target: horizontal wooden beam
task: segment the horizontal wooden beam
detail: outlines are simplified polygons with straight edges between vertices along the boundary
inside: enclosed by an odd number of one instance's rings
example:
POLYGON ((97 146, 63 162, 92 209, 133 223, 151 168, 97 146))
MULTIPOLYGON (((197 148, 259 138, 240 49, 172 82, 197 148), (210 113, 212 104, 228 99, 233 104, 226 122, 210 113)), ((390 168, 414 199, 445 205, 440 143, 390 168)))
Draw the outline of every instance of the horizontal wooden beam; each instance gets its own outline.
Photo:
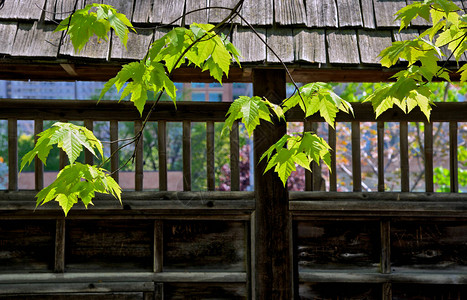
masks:
POLYGON ((418 270, 414 270, 411 272, 400 272, 389 274, 384 274, 376 272, 367 272, 359 270, 342 270, 336 271, 322 270, 318 270, 310 272, 299 272, 299 278, 300 282, 331 282, 336 283, 340 282, 345 283, 383 283, 387 282, 398 283, 429 284, 437 284, 441 285, 450 284, 460 285, 461 284, 467 284, 467 272, 446 272, 444 273, 438 270, 429 270, 425 269, 422 271, 418 270))
POLYGON ((456 201, 461 202, 467 202, 467 193, 437 193, 415 192, 325 192, 319 191, 317 192, 290 192, 289 199, 292 201, 331 201, 335 203, 337 201, 370 201, 368 202, 374 201, 409 202, 452 202, 456 201))
POLYGON ((108 283, 96 281, 97 282, 83 283, 26 283, 4 284, 0 284, 0 295, 21 294, 32 294, 73 293, 98 293, 121 292, 154 292, 154 282, 116 282, 108 283))
MULTIPOLYGON (((61 100, 3 99, 0 103, 0 119, 16 118, 22 120, 32 120, 40 116, 44 120, 80 120, 91 119, 101 121, 117 120, 122 121, 131 121, 140 120, 140 114, 131 102, 105 101, 95 102, 97 101, 61 100)), ((212 102, 182 102, 177 102, 177 108, 170 102, 160 102, 148 120, 153 121, 161 120, 170 121, 178 121, 189 120, 195 122, 211 121, 218 122, 223 122, 230 105, 229 102, 216 103, 212 102)), ((457 103, 437 103, 431 112, 430 122, 467 122, 467 102, 459 102, 457 103)), ((371 103, 352 103, 355 116, 340 112, 336 115, 336 122, 350 122, 354 121, 365 122, 375 122, 375 116, 371 103)), ((402 121, 417 122, 425 122, 427 117, 417 108, 407 115, 397 107, 379 115, 378 121, 385 122, 398 122, 402 121)), ((288 112, 288 120, 298 122, 303 121, 303 113, 296 108, 288 112)), ((315 114, 306 119, 318 122, 325 122, 322 118, 315 114)), ((143 115, 147 114, 152 103, 147 103, 143 115)))

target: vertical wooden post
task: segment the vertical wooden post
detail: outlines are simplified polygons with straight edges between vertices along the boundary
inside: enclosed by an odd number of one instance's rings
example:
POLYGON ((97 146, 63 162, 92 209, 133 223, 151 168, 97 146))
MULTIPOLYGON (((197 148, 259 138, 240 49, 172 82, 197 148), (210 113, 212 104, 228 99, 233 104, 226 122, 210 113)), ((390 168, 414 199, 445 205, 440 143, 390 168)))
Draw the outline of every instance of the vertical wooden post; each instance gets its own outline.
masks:
MULTIPOLYGON (((93 165, 93 162, 94 158, 92 154, 89 150, 85 149, 85 163, 91 165, 93 165)), ((84 125, 88 130, 93 131, 93 120, 89 119, 85 119, 87 120, 84 120, 84 125)))
POLYGON ((425 188, 426 192, 434 192, 433 169, 433 124, 430 122, 425 122, 424 139, 424 146, 425 174, 425 188))
POLYGON ((54 271, 58 273, 63 273, 65 269, 65 218, 61 218, 56 220, 56 226, 55 249, 55 256, 54 271))
MULTIPOLYGON (((36 156, 35 159, 35 189, 38 191, 44 188, 44 166, 41 160, 36 156)), ((36 144, 38 139, 38 134, 42 132, 43 130, 43 120, 37 118, 34 122, 34 131, 35 136, 34 138, 36 144)))
MULTIPOLYGON (((230 134, 230 166, 231 172, 230 176, 231 182, 231 191, 240 191, 240 187, 239 154, 239 124, 236 120, 233 125, 230 134)), ((254 172, 251 169, 250 172, 254 172)))
POLYGON ((118 170, 119 166, 119 154, 117 150, 118 148, 118 122, 117 120, 113 120, 111 121, 110 122, 110 140, 111 142, 110 147, 110 151, 112 156, 110 160, 111 164, 112 177, 118 184, 119 180, 119 174, 117 170, 118 170))
MULTIPOLYGON (((288 202, 288 192, 276 174, 271 170, 262 175, 267 163, 263 161, 258 163, 261 156, 266 150, 286 133, 286 124, 275 121, 273 125, 263 121, 254 134, 255 195, 256 201, 255 224, 255 265, 256 269, 255 280, 255 298, 260 299, 291 299, 293 293, 292 274, 292 262, 290 258, 290 238, 288 202)), ((253 82, 254 96, 265 96, 269 101, 279 104, 286 96, 285 71, 280 69, 274 70, 255 69, 253 73, 253 82)))
POLYGON ((449 158, 450 164, 450 192, 456 193, 459 191, 458 174, 458 142, 457 138, 458 126, 457 122, 449 122, 449 140, 450 146, 449 144, 450 152, 449 158))
POLYGON ((206 170, 207 172, 207 191, 214 191, 215 189, 215 149, 214 144, 215 146, 214 129, 214 122, 210 121, 206 123, 206 138, 207 156, 206 154, 207 162, 206 160, 207 166, 206 170))
MULTIPOLYGON (((139 140, 135 146, 136 147, 135 152, 136 156, 135 157, 135 190, 138 191, 142 191, 143 189, 143 178, 144 174, 143 167, 144 169, 143 149, 143 145, 144 141, 143 138, 143 134, 141 131, 141 136, 139 140)), ((136 136, 141 130, 142 128, 142 122, 141 120, 136 120, 134 126, 134 130, 136 136)))
POLYGON ((8 157, 9 179, 9 183, 8 188, 10 191, 14 191, 18 189, 18 148, 17 125, 17 119, 8 119, 8 157))
POLYGON ((410 190, 409 164, 408 139, 408 122, 400 122, 400 148, 401 170, 401 192, 409 192, 410 190))
MULTIPOLYGON (((330 180, 330 191, 337 191, 337 172, 336 153, 337 149, 336 142, 336 130, 330 126, 328 126, 328 143, 332 150, 331 153, 331 171, 329 176, 330 180)), ((337 123, 333 126, 337 127, 337 123)))
POLYGON ((158 141, 159 163, 159 191, 167 191, 167 159, 166 130, 166 121, 158 121, 158 141))
POLYGON ((161 220, 155 220, 154 225, 154 256, 153 271, 156 272, 162 272, 163 268, 163 221, 161 220))
POLYGON ((378 178, 378 192, 383 192, 385 191, 384 172, 384 122, 377 122, 377 156, 378 178))
POLYGON ((183 142, 182 148, 183 146, 183 191, 191 191, 192 184, 191 179, 191 121, 183 121, 183 134, 182 138, 183 142))
POLYGON ((362 192, 361 165, 361 161, 360 138, 360 123, 355 121, 351 123, 351 127, 352 157, 352 165, 353 187, 353 192, 362 192))
MULTIPOLYGON (((312 177, 313 177, 312 181, 313 191, 318 191, 322 190, 323 181, 322 178, 322 171, 321 167, 317 162, 313 161, 312 164, 312 177)), ((319 125, 317 122, 313 122, 311 128, 313 132, 317 134, 319 125)))
MULTIPOLYGON (((305 191, 312 191, 313 189, 313 175, 311 171, 305 170, 305 191)), ((312 122, 308 120, 307 119, 304 123, 304 131, 307 132, 312 131, 312 122)), ((314 163, 313 165, 312 163, 312 171, 313 169, 314 163)))

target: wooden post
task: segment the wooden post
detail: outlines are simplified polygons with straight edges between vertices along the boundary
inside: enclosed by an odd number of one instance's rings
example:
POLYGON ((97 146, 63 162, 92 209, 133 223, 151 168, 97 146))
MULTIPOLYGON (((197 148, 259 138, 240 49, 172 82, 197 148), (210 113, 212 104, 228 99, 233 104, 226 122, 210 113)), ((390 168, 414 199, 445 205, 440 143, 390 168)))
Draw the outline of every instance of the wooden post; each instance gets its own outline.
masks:
MULTIPOLYGON (((44 165, 40 159, 36 156, 35 159, 35 188, 38 192, 39 191, 44 188, 44 165)), ((43 131, 43 120, 41 119, 36 119, 34 122, 34 133, 35 135, 34 140, 36 144, 39 137, 37 135, 43 131)))
POLYGON ((8 120, 8 156, 9 178, 9 183, 8 188, 10 191, 14 191, 18 190, 18 148, 17 125, 17 120, 12 118, 8 120))
MULTIPOLYGON (((271 170, 263 175, 266 164, 266 160, 258 163, 261 156, 266 150, 286 133, 286 124, 275 121, 273 125, 263 121, 254 133, 255 196, 256 200, 255 225, 255 264, 256 269, 255 280, 255 299, 291 299, 293 294, 292 273, 292 264, 289 245, 290 241, 289 229, 288 192, 276 174, 271 170)), ((280 69, 272 70, 257 69, 253 71, 253 85, 254 95, 266 97, 269 101, 278 104, 286 97, 285 71, 280 69)))

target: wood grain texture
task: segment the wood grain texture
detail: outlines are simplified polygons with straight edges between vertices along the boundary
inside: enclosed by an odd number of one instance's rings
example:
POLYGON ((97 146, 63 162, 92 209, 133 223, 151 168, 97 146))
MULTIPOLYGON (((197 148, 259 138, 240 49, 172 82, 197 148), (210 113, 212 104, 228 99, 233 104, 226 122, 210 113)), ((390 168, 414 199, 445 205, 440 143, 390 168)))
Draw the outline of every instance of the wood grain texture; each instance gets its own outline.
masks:
POLYGON ((247 299, 247 292, 246 288, 244 284, 198 284, 176 283, 173 283, 165 285, 164 290, 164 299, 177 300, 186 299, 189 294, 191 299, 247 299))
POLYGON ((362 30, 358 30, 358 38, 360 54, 360 58, 362 63, 375 64, 379 64, 380 59, 378 56, 381 51, 388 47, 392 45, 391 31, 376 31, 362 30))
POLYGON ((17 127, 18 120, 14 118, 9 118, 8 121, 8 191, 18 191, 18 125, 17 127))
POLYGON ((232 42, 239 50, 243 57, 239 58, 241 62, 264 62, 266 59, 266 47, 264 43, 260 39, 260 38, 266 41, 266 30, 261 28, 256 29, 256 30, 260 37, 256 36, 251 30, 238 26, 237 26, 233 33, 232 42))
MULTIPOLYGON (((36 156, 34 160, 35 184, 35 189, 36 191, 40 191, 44 186, 44 165, 40 159, 36 156)), ((37 120, 34 120, 34 140, 36 144, 39 137, 38 134, 42 132, 44 130, 43 127, 43 120, 39 119, 35 119, 37 120)))
MULTIPOLYGON (((185 4, 185 0, 154 0, 152 6, 152 11, 149 17, 149 22, 154 23, 163 24, 167 24, 171 23, 178 18, 183 16, 184 8, 185 4)), ((182 19, 179 20, 172 24, 172 25, 176 26, 180 26, 182 23, 182 19)))
POLYGON ((55 243, 55 253, 54 268, 54 272, 59 273, 63 273, 65 270, 65 235, 66 225, 64 217, 56 220, 55 243))
POLYGON ((316 283, 306 282, 300 284, 299 289, 300 295, 300 299, 366 299, 371 300, 381 299, 380 289, 377 284, 333 283, 316 283))
POLYGON ((425 125, 424 136, 424 155, 425 177, 425 192, 434 192, 433 171, 433 133, 433 122, 425 122, 424 127, 425 125))
POLYGON ((400 122, 400 135, 399 133, 400 140, 400 157, 401 179, 401 192, 410 192, 410 175, 409 171, 410 167, 409 160, 409 153, 408 130, 408 122, 400 122))
POLYGON ((338 15, 339 27, 352 27, 363 26, 362 14, 359 0, 336 0, 337 5, 338 15))
POLYGON ((328 30, 326 33, 326 37, 328 48, 329 63, 345 63, 356 64, 360 63, 360 59, 358 51, 357 38, 355 30, 341 30, 337 31, 333 30, 328 30))
POLYGON ((138 0, 140 1, 135 1, 134 6, 134 12, 132 18, 132 22, 137 23, 148 23, 150 18, 151 13, 154 0, 138 0))
POLYGON ((362 185, 361 162, 361 143, 360 122, 351 122, 351 137, 352 159, 352 172, 353 192, 362 192, 362 185))
POLYGON ((363 26, 366 28, 372 29, 376 28, 375 11, 374 12, 373 0, 362 0, 360 1, 361 5, 361 10, 363 21, 363 26))
MULTIPOLYGON (((88 1, 84 0, 71 1, 69 0, 47 0, 46 7, 46 11, 54 11, 53 17, 48 13, 46 13, 46 19, 50 18, 51 19, 62 20, 68 17, 72 13, 74 9, 82 9, 86 5, 88 1)), ((94 1, 98 3, 102 1, 94 1)))
POLYGON ((191 13, 188 12, 190 12, 199 9, 204 8, 209 6, 209 1, 207 0, 186 0, 186 12, 187 14, 185 18, 185 21, 187 25, 194 23, 208 23, 208 16, 209 10, 203 10, 191 13))
POLYGON ((119 153, 117 150, 119 146, 118 137, 118 121, 114 120, 113 120, 111 121, 110 122, 110 142, 111 140, 110 148, 110 152, 111 156, 110 160, 111 166, 112 177, 118 184, 119 180, 119 174, 118 170, 119 166, 119 153))
POLYGON ((306 24, 307 19, 305 10, 304 1, 300 0, 274 0, 274 11, 275 23, 282 25, 299 25, 306 24))
POLYGON ((337 9, 336 2, 332 0, 306 0, 305 3, 306 7, 307 19, 307 27, 338 27, 338 22, 337 9))
POLYGON ((385 186, 384 165, 384 122, 377 122, 377 157, 378 179, 378 192, 384 192, 385 190, 385 186))
POLYGON ((154 36, 154 30, 150 29, 138 29, 136 33, 130 31, 128 37, 127 48, 121 43, 118 37, 114 33, 112 36, 111 59, 134 59, 141 60, 145 54, 148 50, 152 40, 154 36))
POLYGON ((296 61, 303 61, 313 63, 326 63, 325 31, 318 29, 317 30, 309 29, 293 29, 294 59, 296 61))
MULTIPOLYGON (((273 0, 245 0, 240 12, 247 22, 252 25, 272 25, 274 17, 273 11, 274 5, 273 0)), ((246 24, 242 19, 242 25, 245 26, 246 24)))
POLYGON ((166 121, 158 121, 158 144, 159 166, 159 191, 167 191, 168 182, 167 181, 167 142, 166 140, 167 136, 166 121))
POLYGON ((459 192, 459 184, 458 175, 459 171, 458 156, 458 122, 449 122, 449 159, 450 181, 450 191, 454 193, 459 192))
POLYGON ((9 0, 4 2, 2 9, 0 9, 0 19, 16 19, 37 20, 41 19, 42 11, 45 7, 46 0, 33 0, 29 1, 19 0, 9 0))
POLYGON ((211 121, 206 123, 206 167, 207 189, 209 191, 215 191, 215 139, 214 122, 211 121))
POLYGON ((103 3, 111 5, 120 13, 124 14, 130 20, 132 20, 133 14, 134 2, 140 2, 138 1, 118 0, 104 0, 103 3))
MULTIPOLYGON (((144 174, 143 170, 144 166, 144 156, 143 152, 144 140, 144 136, 141 131, 141 135, 139 139, 135 145, 135 159, 134 163, 135 167, 135 190, 138 191, 142 191, 143 189, 143 180, 144 174)), ((143 124, 141 120, 137 120, 139 121, 135 121, 134 128, 134 132, 136 137, 139 134, 142 129, 143 124)))
POLYGON ((3 41, 0 45, 0 53, 3 54, 11 54, 12 51, 18 24, 17 22, 3 22, 1 23, 0 24, 0 40, 3 41))
MULTIPOLYGON (((225 19, 231 12, 230 10, 222 9, 210 9, 208 13, 208 17, 209 23, 219 23, 225 19)), ((219 7, 234 8, 238 2, 238 0, 209 0, 209 6, 214 7, 219 7)), ((239 23, 240 21, 238 17, 233 18, 233 23, 239 23)))
POLYGON ((182 144, 183 151, 182 156, 183 154, 183 191, 191 191, 192 184, 191 171, 191 121, 183 121, 183 135, 182 140, 183 146, 182 144))
POLYGON ((380 272, 384 274, 390 274, 391 272, 391 245, 390 234, 391 224, 389 220, 383 220, 380 222, 381 244, 381 249, 380 268, 380 272))
POLYGON ((70 40, 67 35, 63 40, 61 47, 60 45, 59 55, 64 56, 78 57, 87 58, 102 59, 106 59, 109 57, 110 45, 109 41, 98 40, 96 36, 91 37, 89 41, 83 48, 79 53, 76 53, 70 40))
POLYGON ((271 47, 273 51, 268 48, 266 49, 267 57, 267 62, 279 62, 279 58, 284 62, 294 62, 294 54, 292 29, 267 29, 267 42, 271 47), (272 52, 274 51, 276 55, 272 52))
POLYGON ((41 24, 37 22, 32 23, 22 23, 18 25, 18 28, 12 48, 11 53, 12 56, 21 56, 32 57, 36 56, 43 57, 56 57, 58 52, 58 47, 61 35, 61 33, 52 33, 56 25, 41 24))
POLYGON ((400 20, 394 21, 394 15, 397 11, 406 6, 406 0, 373 0, 374 7, 374 11, 379 13, 375 13, 376 23, 377 27, 400 27, 400 20))
POLYGON ((230 140, 229 138, 230 144, 230 187, 231 191, 240 191, 240 180, 239 153, 240 149, 239 130, 239 122, 235 121, 232 126, 230 133, 230 140))

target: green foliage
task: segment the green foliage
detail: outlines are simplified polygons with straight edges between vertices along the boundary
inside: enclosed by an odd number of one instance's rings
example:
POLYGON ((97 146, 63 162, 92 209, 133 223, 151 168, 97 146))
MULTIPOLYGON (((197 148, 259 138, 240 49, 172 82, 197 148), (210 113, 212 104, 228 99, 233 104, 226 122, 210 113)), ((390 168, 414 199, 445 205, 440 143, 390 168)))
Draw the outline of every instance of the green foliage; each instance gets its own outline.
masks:
POLYGON ((82 50, 91 37, 95 34, 98 38, 106 40, 108 39, 108 33, 112 27, 123 44, 126 48, 128 38, 129 28, 135 31, 131 23, 124 14, 118 13, 112 6, 103 4, 88 4, 85 8, 78 10, 61 22, 57 27, 54 32, 66 30, 76 51, 78 52, 82 50))
POLYGON ((295 136, 285 135, 277 142, 273 145, 261 156, 260 161, 266 158, 268 163, 264 173, 273 168, 285 186, 292 171, 296 171, 296 163, 311 172, 310 166, 311 162, 315 161, 319 164, 322 159, 330 169, 330 148, 324 139, 310 132, 304 132, 303 135, 295 136))

